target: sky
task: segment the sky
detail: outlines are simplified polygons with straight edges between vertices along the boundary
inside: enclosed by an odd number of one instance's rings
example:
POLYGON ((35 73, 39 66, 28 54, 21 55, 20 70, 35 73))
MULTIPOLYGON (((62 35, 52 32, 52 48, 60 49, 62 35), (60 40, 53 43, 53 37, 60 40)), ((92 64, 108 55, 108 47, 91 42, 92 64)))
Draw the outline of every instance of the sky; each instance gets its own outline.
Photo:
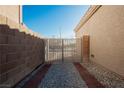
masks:
POLYGON ((61 37, 64 38, 71 38, 75 36, 74 31, 74 29, 79 22, 80 20, 86 12, 89 7, 90 6, 82 5, 24 5, 23 8, 23 21, 29 29, 30 29, 35 32, 37 32, 42 35, 40 36, 46 37, 50 37, 59 38, 61 33, 61 37))

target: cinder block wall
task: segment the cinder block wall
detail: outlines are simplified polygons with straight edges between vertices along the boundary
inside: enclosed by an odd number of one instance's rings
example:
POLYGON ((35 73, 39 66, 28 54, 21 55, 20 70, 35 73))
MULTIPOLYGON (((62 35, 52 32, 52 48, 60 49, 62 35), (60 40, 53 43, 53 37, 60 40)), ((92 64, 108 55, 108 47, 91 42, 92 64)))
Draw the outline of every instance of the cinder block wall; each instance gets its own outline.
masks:
POLYGON ((44 40, 36 36, 29 34, 31 33, 26 34, 27 29, 22 26, 23 25, 17 24, 13 22, 7 18, 3 16, 0 16, 0 87, 11 87, 21 80, 23 78, 33 70, 39 65, 43 63, 44 61, 44 52, 45 48, 44 44, 44 40))

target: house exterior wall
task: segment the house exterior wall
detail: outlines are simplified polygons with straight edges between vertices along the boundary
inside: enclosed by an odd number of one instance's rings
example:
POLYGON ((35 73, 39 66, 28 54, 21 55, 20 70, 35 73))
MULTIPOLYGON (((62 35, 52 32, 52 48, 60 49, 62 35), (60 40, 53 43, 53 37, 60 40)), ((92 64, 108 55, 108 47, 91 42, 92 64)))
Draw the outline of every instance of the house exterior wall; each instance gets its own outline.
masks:
POLYGON ((78 29, 77 28, 75 29, 76 33, 76 37, 81 37, 84 35, 89 35, 90 37, 90 60, 97 63, 114 72, 120 75, 124 76, 124 6, 113 6, 107 5, 109 6, 101 6, 86 22, 82 25, 78 24, 78 29), (79 26, 80 25, 80 28, 79 26), (94 56, 91 56, 92 55, 94 56))
POLYGON ((22 21, 22 6, 16 5, 0 5, 0 15, 2 15, 9 18, 10 19, 18 23, 21 23, 22 21))

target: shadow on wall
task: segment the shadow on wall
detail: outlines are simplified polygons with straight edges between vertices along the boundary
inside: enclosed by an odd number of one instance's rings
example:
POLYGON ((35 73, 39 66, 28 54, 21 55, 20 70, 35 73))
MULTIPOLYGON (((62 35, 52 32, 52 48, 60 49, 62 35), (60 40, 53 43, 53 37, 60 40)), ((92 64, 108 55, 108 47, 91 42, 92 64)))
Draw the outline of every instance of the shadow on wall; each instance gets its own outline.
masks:
MULTIPOLYGON (((7 24, 1 24, 0 22, 0 87, 11 87, 13 86, 28 74, 39 65, 43 63, 44 61, 44 53, 45 47, 44 40, 36 36, 29 34, 27 34, 23 31, 17 28, 18 29, 13 29, 7 24)), ((2 20, 1 18, 0 20, 2 20)))

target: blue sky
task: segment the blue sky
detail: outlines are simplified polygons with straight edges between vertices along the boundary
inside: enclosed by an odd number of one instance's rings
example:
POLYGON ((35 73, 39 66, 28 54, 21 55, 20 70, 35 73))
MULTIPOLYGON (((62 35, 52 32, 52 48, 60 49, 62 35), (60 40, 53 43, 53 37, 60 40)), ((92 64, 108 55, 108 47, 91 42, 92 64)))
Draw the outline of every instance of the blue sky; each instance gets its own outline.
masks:
POLYGON ((90 6, 78 5, 24 5, 23 8, 23 22, 32 30, 39 33, 44 36, 47 37, 60 37, 60 33, 61 31, 61 36, 64 38, 69 38, 74 37, 74 32, 73 30, 76 26, 89 7, 90 6))

